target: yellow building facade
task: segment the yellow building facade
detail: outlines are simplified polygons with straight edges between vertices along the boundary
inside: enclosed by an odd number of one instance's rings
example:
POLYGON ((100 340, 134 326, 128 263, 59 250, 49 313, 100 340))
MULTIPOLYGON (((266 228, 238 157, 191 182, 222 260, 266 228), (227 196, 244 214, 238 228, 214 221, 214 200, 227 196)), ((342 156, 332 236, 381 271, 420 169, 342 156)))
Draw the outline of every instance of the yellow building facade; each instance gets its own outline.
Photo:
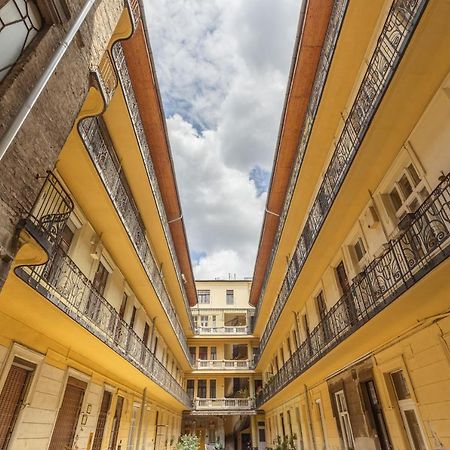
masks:
POLYGON ((272 447, 279 437, 289 436, 297 449, 441 449, 450 447, 450 386, 448 253, 450 224, 448 215, 450 154, 448 150, 450 99, 448 94, 450 61, 448 52, 450 7, 442 2, 405 1, 343 2, 309 2, 303 15, 302 32, 296 49, 268 203, 271 216, 278 215, 277 223, 266 213, 250 300, 256 307, 254 334, 261 338, 255 371, 262 373, 263 385, 255 403, 265 412, 267 439, 272 447), (287 181, 281 163, 289 162, 291 170, 287 181), (315 76, 301 78, 313 64, 315 76), (320 44, 320 54, 312 54, 311 44, 320 44), (290 120, 293 113, 303 114, 297 122, 290 120), (277 199, 281 188, 286 195, 277 199))
MULTIPOLYGON (((180 435, 182 412, 192 407, 185 389, 185 373, 193 368, 186 337, 195 333, 188 305, 197 302, 191 267, 182 264, 189 253, 183 239, 169 223, 178 199, 172 192, 174 182, 173 167, 166 165, 164 174, 160 166, 170 155, 157 85, 152 83, 144 93, 142 87, 154 72, 141 6, 138 2, 117 2, 115 15, 107 25, 112 27, 108 40, 93 43, 103 50, 98 62, 86 75, 87 91, 72 127, 54 161, 44 152, 42 158, 52 170, 32 176, 36 167, 30 166, 28 182, 40 187, 34 201, 31 197, 17 224, 9 270, 0 294, 0 448, 11 449, 161 449, 172 448, 180 435)), ((40 5, 25 1, 1 3, 2 20, 6 22, 14 8, 28 8, 35 19, 40 12, 40 5)), ((39 46, 49 31, 43 26, 31 47, 39 46)), ((79 39, 98 39, 92 29, 82 29, 79 39)), ((37 125, 30 118, 23 126, 23 132, 33 134, 37 125)), ((95 10, 84 22, 107 19, 95 10)), ((15 64, 28 64, 24 53, 15 64)), ((14 67, 3 82, 16 75, 14 67)), ((6 155, 10 157, 16 151, 13 146, 6 155)), ((3 169, 7 173, 10 161, 6 161, 3 169)))

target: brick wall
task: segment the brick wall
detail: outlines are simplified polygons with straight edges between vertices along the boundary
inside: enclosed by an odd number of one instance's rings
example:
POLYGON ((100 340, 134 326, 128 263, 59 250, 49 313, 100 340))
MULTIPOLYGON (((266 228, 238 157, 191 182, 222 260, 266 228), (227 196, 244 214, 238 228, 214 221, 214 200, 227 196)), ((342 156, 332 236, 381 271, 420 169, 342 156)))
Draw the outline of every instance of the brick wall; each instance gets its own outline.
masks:
MULTIPOLYGON (((111 37, 124 6, 124 0, 98 0, 67 51, 5 156, 0 165, 0 289, 4 282, 11 260, 15 253, 14 234, 19 219, 33 204, 43 180, 35 177, 45 174, 47 169, 52 169, 77 116, 89 88, 89 70, 97 65, 111 37)), ((66 33, 71 23, 82 7, 84 0, 68 0, 67 4, 71 12, 71 18, 67 24, 47 26, 29 47, 16 66, 0 84, 0 137, 4 133, 66 33)))

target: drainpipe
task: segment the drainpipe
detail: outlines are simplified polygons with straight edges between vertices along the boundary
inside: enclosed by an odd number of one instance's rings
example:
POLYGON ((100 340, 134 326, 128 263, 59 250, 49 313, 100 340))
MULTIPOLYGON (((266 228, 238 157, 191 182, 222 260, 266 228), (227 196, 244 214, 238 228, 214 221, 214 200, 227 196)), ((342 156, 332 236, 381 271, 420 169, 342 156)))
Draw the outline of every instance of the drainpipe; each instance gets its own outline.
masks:
POLYGON ((47 67, 40 77, 31 91, 12 122, 6 131, 0 139, 0 161, 2 160, 6 152, 12 143, 17 134, 48 82, 62 58, 70 44, 86 18, 95 2, 95 0, 86 0, 85 4, 74 21, 63 40, 56 51, 53 55, 47 67))
POLYGON ((136 450, 140 450, 139 449, 143 424, 145 407, 146 398, 146 394, 147 388, 145 387, 143 391, 142 402, 140 416, 138 428, 137 433, 136 446, 136 450))
POLYGON ((307 418, 312 444, 313 450, 317 450, 316 444, 313 426, 312 425, 312 419, 310 406, 309 397, 309 393, 306 385, 304 385, 305 395, 306 404, 307 408, 307 418))

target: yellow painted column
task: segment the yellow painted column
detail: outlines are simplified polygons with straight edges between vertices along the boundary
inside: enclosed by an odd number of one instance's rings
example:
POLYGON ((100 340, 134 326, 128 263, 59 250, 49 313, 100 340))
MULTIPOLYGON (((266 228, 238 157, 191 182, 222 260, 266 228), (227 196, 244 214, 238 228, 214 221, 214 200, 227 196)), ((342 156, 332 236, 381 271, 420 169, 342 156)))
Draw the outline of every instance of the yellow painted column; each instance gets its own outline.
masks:
POLYGON ((257 420, 256 416, 251 416, 251 432, 252 446, 252 450, 257 450, 258 448, 258 433, 257 420))

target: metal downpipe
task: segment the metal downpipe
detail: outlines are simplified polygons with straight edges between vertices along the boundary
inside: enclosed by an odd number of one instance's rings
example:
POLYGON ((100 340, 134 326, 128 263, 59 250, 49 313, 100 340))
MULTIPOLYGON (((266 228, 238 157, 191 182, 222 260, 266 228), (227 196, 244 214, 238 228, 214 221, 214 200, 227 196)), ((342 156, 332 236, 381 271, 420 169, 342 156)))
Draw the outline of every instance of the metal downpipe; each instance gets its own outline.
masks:
POLYGON ((0 139, 0 161, 1 161, 15 138, 17 134, 48 82, 70 44, 86 18, 95 2, 95 0, 87 0, 61 43, 53 55, 47 67, 38 80, 12 122, 6 131, 0 139))

